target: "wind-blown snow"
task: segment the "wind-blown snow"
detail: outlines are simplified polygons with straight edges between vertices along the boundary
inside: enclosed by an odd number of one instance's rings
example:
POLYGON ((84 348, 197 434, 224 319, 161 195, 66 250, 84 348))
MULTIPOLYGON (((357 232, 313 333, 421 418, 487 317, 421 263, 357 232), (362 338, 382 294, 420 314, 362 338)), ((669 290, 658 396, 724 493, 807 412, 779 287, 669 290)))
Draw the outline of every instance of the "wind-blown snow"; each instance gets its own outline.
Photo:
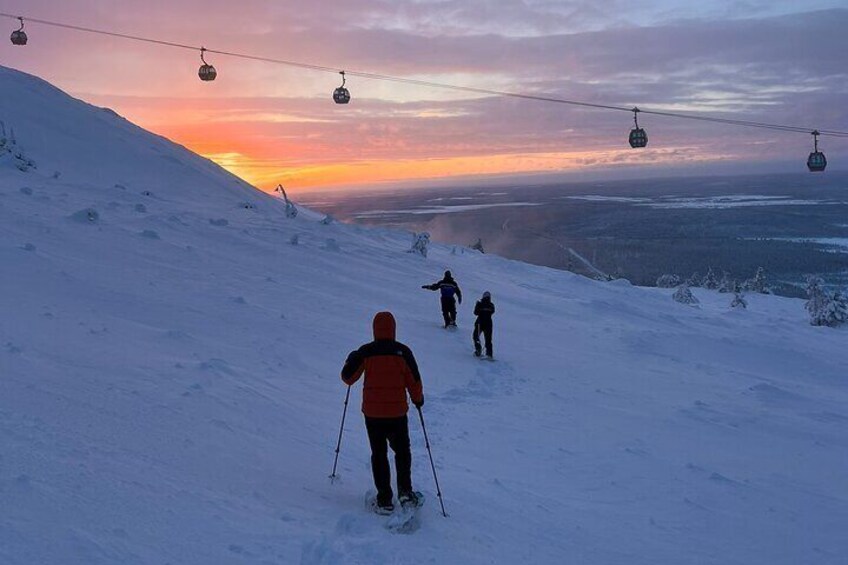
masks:
POLYGON ((731 310, 729 296, 695 289, 700 308, 672 302, 672 290, 595 282, 567 273, 431 243, 428 259, 408 253, 410 234, 331 223, 308 211, 288 220, 282 204, 189 152, 137 128, 109 112, 74 101, 37 79, 0 67, 0 114, 39 167, 28 174, 0 162, 0 564, 119 563, 235 564, 240 563, 346 563, 839 564, 848 556, 848 413, 846 332, 808 326, 801 301, 751 294, 747 311, 731 310), (398 318, 399 339, 413 347, 423 374, 427 425, 450 518, 441 518, 419 423, 411 417, 414 483, 428 498, 418 531, 407 536, 388 533, 381 517, 364 512, 362 498, 372 483, 358 385, 353 394, 340 455, 341 482, 328 483, 345 389, 337 375, 347 353, 369 338, 372 315, 388 308, 398 318), (480 362, 471 355, 471 306, 485 289, 495 300, 495 363, 480 362), (437 280, 445 268, 451 269, 465 291, 457 333, 441 330, 437 297, 419 286, 437 280))

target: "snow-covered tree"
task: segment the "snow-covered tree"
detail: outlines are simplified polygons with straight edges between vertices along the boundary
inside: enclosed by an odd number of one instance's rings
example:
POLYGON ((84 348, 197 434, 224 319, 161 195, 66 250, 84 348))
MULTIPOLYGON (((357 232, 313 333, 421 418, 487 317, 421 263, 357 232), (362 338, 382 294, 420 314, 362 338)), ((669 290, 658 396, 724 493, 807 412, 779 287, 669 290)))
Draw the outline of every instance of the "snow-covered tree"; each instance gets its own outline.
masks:
POLYGON ((754 277, 746 282, 746 288, 752 292, 764 294, 770 294, 771 292, 768 286, 765 271, 763 267, 758 267, 754 277))
POLYGON ((707 273, 703 278, 701 286, 704 288, 711 290, 716 290, 719 286, 719 282, 714 273, 712 268, 709 268, 707 273))
POLYGON ((680 285, 682 281, 678 275, 672 274, 664 274, 657 278, 656 285, 659 288, 674 288, 680 285))
POLYGON ((701 285, 702 279, 696 270, 689 278, 685 283, 689 287, 700 287, 701 285))
POLYGON ((743 309, 747 308, 747 301, 745 300, 743 292, 741 290, 737 290, 734 294, 734 298, 731 302, 730 306, 733 308, 743 308, 743 309))
POLYGON ((482 238, 478 238, 477 242, 474 244, 470 246, 470 248, 478 251, 481 253, 485 253, 482 242, 482 238))
POLYGON ((693 305, 697 305, 699 301, 692 293, 688 285, 684 283, 679 286, 673 296, 673 299, 677 302, 682 304, 693 305))
POLYGON ((729 272, 724 271, 721 281, 719 282, 718 291, 721 293, 727 293, 734 292, 736 286, 736 282, 730 278, 729 272))
POLYGON ((824 288, 822 278, 810 275, 807 280, 807 288, 808 300, 805 306, 810 315, 810 325, 835 327, 848 322, 848 299, 842 291, 831 292, 824 288))
POLYGON ((413 233, 413 239, 411 248, 407 251, 410 253, 416 253, 421 255, 426 258, 428 253, 428 247, 430 240, 430 234, 427 232, 423 232, 419 233, 413 233))

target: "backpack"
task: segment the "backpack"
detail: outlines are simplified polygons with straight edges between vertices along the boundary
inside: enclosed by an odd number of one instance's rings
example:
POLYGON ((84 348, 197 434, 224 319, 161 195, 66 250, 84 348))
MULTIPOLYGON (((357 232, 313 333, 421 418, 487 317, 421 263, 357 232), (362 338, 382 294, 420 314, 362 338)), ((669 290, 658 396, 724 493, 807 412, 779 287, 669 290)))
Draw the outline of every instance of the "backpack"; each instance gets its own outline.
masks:
POLYGON ((450 284, 443 283, 440 287, 441 297, 446 298, 451 298, 455 295, 456 291, 456 287, 450 284))

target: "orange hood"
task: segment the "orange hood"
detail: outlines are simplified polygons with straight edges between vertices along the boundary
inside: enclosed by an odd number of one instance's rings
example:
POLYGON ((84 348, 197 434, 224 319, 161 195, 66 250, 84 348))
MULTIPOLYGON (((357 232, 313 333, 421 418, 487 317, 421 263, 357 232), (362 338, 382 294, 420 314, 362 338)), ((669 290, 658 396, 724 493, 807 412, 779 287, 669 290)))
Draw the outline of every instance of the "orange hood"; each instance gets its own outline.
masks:
POLYGON ((375 315, 373 322, 373 334, 375 340, 395 340, 396 332, 396 323, 393 315, 389 312, 380 312, 375 315))

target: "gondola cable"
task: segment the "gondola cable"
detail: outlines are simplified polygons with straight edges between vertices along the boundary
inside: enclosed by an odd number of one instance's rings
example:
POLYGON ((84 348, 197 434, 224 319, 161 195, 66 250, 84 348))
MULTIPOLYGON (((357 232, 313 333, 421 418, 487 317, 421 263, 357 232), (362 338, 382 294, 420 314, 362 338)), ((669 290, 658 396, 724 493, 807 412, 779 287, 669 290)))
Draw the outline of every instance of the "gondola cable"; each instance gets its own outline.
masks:
MULTIPOLYGON (((557 97, 450 84, 362 71, 339 70, 332 67, 290 60, 280 59, 222 50, 212 49, 134 35, 40 19, 24 17, 0 12, 0 17, 19 20, 21 27, 12 33, 11 40, 14 45, 26 45, 27 38, 23 30, 24 20, 48 26, 182 49, 200 51, 203 64, 198 73, 202 81, 210 81, 216 79, 217 71, 204 60, 204 53, 208 53, 254 61, 276 64, 320 72, 341 73, 343 83, 333 91, 333 99, 338 104, 348 104, 351 95, 345 85, 347 75, 367 79, 392 82, 416 86, 444 89, 481 95, 512 98, 598 109, 632 112, 634 116, 634 127, 629 134, 630 147, 639 148, 647 146, 647 134, 638 124, 637 114, 690 120, 742 127, 756 128, 793 133, 813 134, 815 148, 809 159, 816 153, 825 164, 824 154, 818 150, 818 136, 848 138, 848 131, 820 129, 773 123, 655 110, 651 110, 573 100, 557 97)), ((824 166, 813 169, 808 158, 809 170, 824 171, 824 166)))

